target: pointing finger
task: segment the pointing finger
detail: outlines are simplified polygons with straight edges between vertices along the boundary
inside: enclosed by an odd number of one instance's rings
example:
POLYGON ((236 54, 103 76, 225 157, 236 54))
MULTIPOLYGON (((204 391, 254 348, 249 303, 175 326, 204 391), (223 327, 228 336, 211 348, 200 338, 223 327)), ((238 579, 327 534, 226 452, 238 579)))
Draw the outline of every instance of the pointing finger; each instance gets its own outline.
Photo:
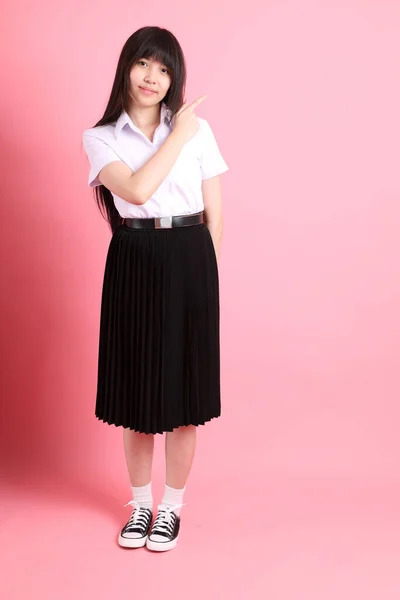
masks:
POLYGON ((195 100, 191 105, 192 108, 194 108, 200 104, 208 95, 207 93, 206 95, 204 95, 195 100))

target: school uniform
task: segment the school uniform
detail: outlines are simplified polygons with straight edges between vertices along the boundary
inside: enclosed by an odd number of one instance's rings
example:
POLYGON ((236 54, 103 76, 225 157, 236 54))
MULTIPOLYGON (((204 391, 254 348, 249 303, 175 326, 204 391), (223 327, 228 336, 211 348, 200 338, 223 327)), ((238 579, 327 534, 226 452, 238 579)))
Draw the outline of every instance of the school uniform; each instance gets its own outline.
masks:
MULTIPOLYGON (((210 232, 202 219, 204 207, 201 187, 202 181, 228 170, 210 126, 204 118, 197 117, 200 124, 199 132, 184 145, 174 166, 150 199, 143 205, 134 205, 112 193, 114 203, 124 222, 113 232, 106 258, 101 304, 97 389, 95 415, 101 421, 145 433, 162 433, 183 425, 202 425, 221 414, 219 324, 219 288, 217 260, 210 232), (172 217, 185 216, 180 220, 172 217)), ((88 183, 89 187, 101 185, 97 175, 108 162, 121 160, 135 171, 148 161, 171 133, 170 111, 162 101, 160 123, 151 142, 133 122, 125 110, 114 123, 84 130, 83 143, 90 167, 88 183)))

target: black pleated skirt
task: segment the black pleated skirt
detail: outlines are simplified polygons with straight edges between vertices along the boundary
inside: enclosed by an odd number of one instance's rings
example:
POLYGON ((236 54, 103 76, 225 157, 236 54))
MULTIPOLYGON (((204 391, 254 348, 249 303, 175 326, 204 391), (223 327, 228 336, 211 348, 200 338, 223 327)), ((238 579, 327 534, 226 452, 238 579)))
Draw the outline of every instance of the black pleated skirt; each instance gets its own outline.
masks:
POLYGON ((98 375, 95 414, 100 421, 145 433, 162 433, 184 425, 202 425, 221 414, 220 387, 219 298, 218 268, 213 242, 207 226, 203 224, 165 229, 132 229, 123 224, 113 233, 107 253, 102 292, 98 362, 98 375))

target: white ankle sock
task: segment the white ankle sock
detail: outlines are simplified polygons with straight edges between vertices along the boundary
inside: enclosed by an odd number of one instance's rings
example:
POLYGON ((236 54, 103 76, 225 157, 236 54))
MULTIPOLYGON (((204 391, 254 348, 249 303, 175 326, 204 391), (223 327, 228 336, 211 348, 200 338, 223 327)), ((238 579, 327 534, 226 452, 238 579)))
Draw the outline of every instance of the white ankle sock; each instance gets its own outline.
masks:
MULTIPOLYGON (((162 500, 161 505, 167 507, 171 507, 176 505, 183 504, 183 496, 186 489, 186 485, 183 489, 176 489, 169 486, 166 483, 165 486, 164 495, 162 500)), ((179 517, 181 508, 174 509, 174 511, 179 517)))
POLYGON ((152 510, 153 506, 153 502, 152 491, 151 486, 152 486, 151 482, 144 486, 134 487, 136 486, 131 486, 134 500, 139 503, 140 506, 152 510))

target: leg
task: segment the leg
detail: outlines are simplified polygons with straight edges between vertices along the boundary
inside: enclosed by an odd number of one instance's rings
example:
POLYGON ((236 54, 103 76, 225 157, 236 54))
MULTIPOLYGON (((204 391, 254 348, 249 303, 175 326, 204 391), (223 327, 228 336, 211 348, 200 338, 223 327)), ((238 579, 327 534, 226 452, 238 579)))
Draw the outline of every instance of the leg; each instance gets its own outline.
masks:
POLYGON ((171 432, 166 433, 165 449, 166 457, 166 482, 171 488, 182 489, 185 485, 192 466, 196 444, 196 436, 197 426, 189 425, 191 426, 183 426, 176 429, 171 432))
POLYGON ((123 428, 123 440, 127 465, 134 499, 127 503, 133 506, 132 514, 128 521, 119 534, 118 541, 120 545, 124 547, 134 548, 143 547, 146 543, 151 523, 152 515, 152 506, 153 502, 151 488, 151 480, 152 462, 154 447, 154 434, 140 434, 128 428, 123 428))
POLYGON ((123 428, 123 437, 124 447, 127 464, 131 485, 136 487, 147 485, 151 480, 151 475, 154 446, 154 434, 145 434, 136 432, 127 428, 123 428))
POLYGON ((195 451, 197 426, 190 425, 180 427, 166 433, 165 449, 166 455, 166 482, 164 494, 161 505, 158 506, 159 511, 153 525, 146 543, 149 550, 162 551, 169 550, 175 547, 177 542, 180 528, 180 510, 183 503, 183 496, 185 491, 186 483, 192 464, 195 451))

